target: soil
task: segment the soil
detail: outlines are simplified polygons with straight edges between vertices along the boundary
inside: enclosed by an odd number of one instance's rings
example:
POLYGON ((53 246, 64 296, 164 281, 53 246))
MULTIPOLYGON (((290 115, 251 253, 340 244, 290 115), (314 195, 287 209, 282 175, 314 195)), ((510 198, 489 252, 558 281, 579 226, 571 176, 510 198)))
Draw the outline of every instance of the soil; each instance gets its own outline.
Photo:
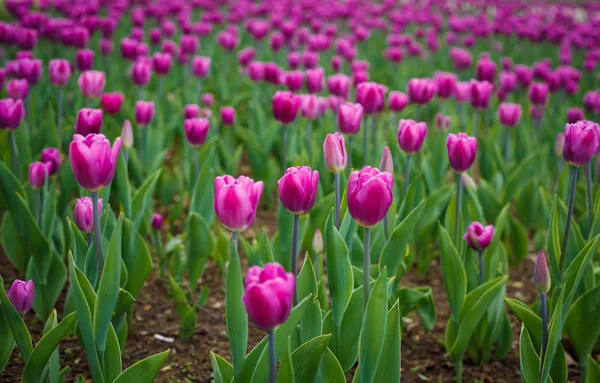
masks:
MULTIPOLYGON (((124 368, 146 357, 170 348, 170 357, 158 375, 156 382, 212 382, 212 369, 209 357, 210 350, 230 360, 229 346, 224 318, 225 307, 224 302, 223 277, 221 270, 212 261, 206 270, 203 283, 208 286, 209 292, 208 300, 202 310, 198 310, 198 326, 192 338, 186 341, 178 339, 179 323, 173 300, 169 296, 164 284, 157 274, 153 274, 146 283, 135 304, 134 323, 123 353, 124 368), (171 344, 155 338, 155 333, 173 339, 171 344)), ((413 270, 404 276, 402 284, 409 286, 431 286, 436 308, 436 324, 430 332, 425 332, 418 319, 413 316, 404 319, 405 329, 402 340, 402 382, 451 382, 454 378, 454 370, 443 346, 445 326, 449 316, 449 311, 438 262, 433 261, 427 276, 420 276, 413 270)), ((497 383, 520 382, 518 340, 520 322, 511 314, 514 341, 508 356, 501 361, 493 360, 486 366, 476 366, 466 355, 464 363, 464 382, 482 382, 497 383)), ((531 286, 534 256, 511 268, 507 295, 531 304, 537 298, 531 286)), ((66 381, 74 381, 79 373, 90 380, 89 373, 82 347, 76 338, 72 337, 63 341, 60 346, 61 367, 71 366, 66 381)), ((18 382, 24 366, 16 348, 7 366, 0 376, 0 382, 18 382)), ((0 254, 0 268, 6 287, 19 275, 3 254, 0 254)), ((35 342, 39 339, 43 324, 30 312, 25 318, 35 342)), ((249 350, 265 335, 262 331, 252 327, 249 332, 249 350)), ((579 371, 572 357, 567 356, 569 363, 569 381, 578 381, 579 371)), ((273 217, 266 215, 261 217, 269 227, 273 217)))

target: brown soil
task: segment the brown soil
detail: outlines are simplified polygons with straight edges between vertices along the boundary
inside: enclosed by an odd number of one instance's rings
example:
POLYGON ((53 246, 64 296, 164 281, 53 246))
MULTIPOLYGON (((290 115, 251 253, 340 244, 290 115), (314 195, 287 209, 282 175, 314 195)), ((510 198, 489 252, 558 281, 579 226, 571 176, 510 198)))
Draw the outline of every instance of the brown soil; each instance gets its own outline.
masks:
MULTIPOLYGON (((184 341, 178 338, 179 322, 173 301, 168 294, 163 282, 155 273, 147 282, 135 304, 133 332, 129 335, 123 355, 124 367, 155 353, 171 348, 171 355, 157 378, 157 382, 212 382, 212 369, 209 358, 210 350, 229 359, 229 347, 224 319, 224 294, 221 271, 212 261, 206 270, 204 283, 209 287, 209 298, 204 308, 198 311, 198 326, 191 339, 184 341), (170 344, 154 339, 155 334, 174 338, 174 343, 170 344)), ((413 270, 405 276, 402 283, 408 286, 432 286, 436 308, 436 324, 428 334, 414 316, 405 321, 405 330, 402 341, 402 382, 452 382, 454 375, 453 365, 445 354, 443 343, 445 326, 449 313, 439 265, 433 262, 427 276, 420 276, 413 270)), ((492 360, 490 364, 483 366, 475 366, 467 356, 464 363, 464 382, 483 381, 493 383, 520 382, 518 348, 519 322, 511 315, 514 337, 514 343, 508 356, 500 361, 492 360)), ((508 295, 530 303, 535 299, 534 290, 530 288, 532 277, 533 259, 528 258, 521 264, 511 268, 508 295)), ((73 381, 79 373, 89 379, 89 372, 81 345, 75 338, 68 338, 60 344, 61 366, 70 366, 68 381, 73 381)), ((0 375, 0 382, 18 382, 24 367, 23 362, 16 349, 6 368, 0 375)), ((6 287, 18 274, 4 256, 0 254, 0 266, 6 287)), ((35 341, 39 338, 43 324, 30 313, 25 319, 35 341)), ((256 344, 265 334, 251 327, 249 338, 249 348, 256 344)), ((568 357, 570 362, 569 380, 578 381, 579 373, 572 358, 568 357)), ((267 221, 273 217, 260 217, 267 221)))

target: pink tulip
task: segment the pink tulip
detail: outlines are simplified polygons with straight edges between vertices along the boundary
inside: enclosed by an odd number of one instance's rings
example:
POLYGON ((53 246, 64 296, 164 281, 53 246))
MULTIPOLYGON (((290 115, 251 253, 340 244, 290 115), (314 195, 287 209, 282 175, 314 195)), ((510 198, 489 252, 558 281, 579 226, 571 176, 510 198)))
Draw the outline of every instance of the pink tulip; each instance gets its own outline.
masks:
POLYGON ((209 127, 210 124, 207 118, 194 118, 192 119, 186 119, 184 122, 184 130, 186 138, 188 142, 192 147, 197 148, 205 142, 208 135, 209 127))
MULTIPOLYGON (((82 197, 77 200, 74 211, 74 220, 79 230, 85 233, 91 233, 93 229, 93 205, 91 197, 82 197)), ((98 201, 98 212, 100 216, 102 214, 103 200, 100 198, 98 201)))
POLYGON ((46 181, 49 175, 49 167, 46 163, 42 162, 34 162, 30 164, 28 171, 28 179, 30 186, 34 189, 39 189, 43 188, 46 181))
POLYGON ((6 129, 13 130, 18 128, 22 121, 24 117, 25 111, 21 100, 14 101, 10 97, 5 99, 0 100, 0 129, 6 129))
POLYGON ((158 231, 162 228, 164 223, 164 219, 163 216, 158 213, 154 213, 152 216, 151 225, 154 230, 158 231))
POLYGON ((449 161, 452 168, 457 172, 461 173, 469 169, 472 165, 474 163, 477 149, 477 139, 469 136, 463 133, 454 134, 450 133, 448 137, 446 145, 447 148, 449 161))
POLYGON ((86 108, 82 108, 78 113, 78 114, 75 126, 75 132, 80 135, 85 136, 89 134, 96 134, 100 133, 103 117, 102 110, 96 109, 86 108))
POLYGON ((8 298, 16 310, 19 314, 23 314, 31 309, 34 301, 34 282, 30 280, 26 282, 21 280, 15 280, 11 285, 7 293, 8 298))
POLYGON ((426 122, 416 122, 413 120, 408 120, 402 119, 399 123, 398 135, 397 136, 398 142, 401 149, 408 154, 414 154, 420 151, 427 133, 427 126, 426 122))
POLYGON ((272 107, 274 118, 279 122, 284 125, 288 125, 292 123, 296 118, 298 111, 300 107, 300 98, 294 95, 290 92, 284 91, 277 91, 273 97, 272 102, 272 107))
POLYGON ((152 58, 154 72, 159 76, 166 76, 169 72, 172 62, 172 57, 170 53, 165 53, 155 52, 152 58))
POLYGON ((410 102, 416 104, 421 105, 425 105, 430 102, 435 95, 437 91, 437 87, 434 81, 426 78, 420 79, 414 79, 409 80, 407 87, 407 92, 410 102))
POLYGON ((470 101, 473 108, 482 110, 487 108, 489 105, 493 88, 493 84, 486 81, 482 81, 470 80, 471 87, 470 92, 470 101))
POLYGON ((469 247, 474 250, 480 252, 484 251, 490 244, 493 238, 494 232, 494 226, 492 225, 483 226, 480 222, 474 221, 468 226, 463 238, 469 247))
POLYGON ((457 79, 456 75, 452 73, 440 72, 436 72, 434 77, 434 81, 437 87, 437 96, 441 99, 445 100, 451 97, 453 93, 457 79))
POLYGON ((210 70, 211 60, 209 57, 201 56, 194 56, 192 60, 192 73, 195 77, 200 78, 206 78, 210 70))
POLYGON ((110 114, 117 114, 120 112, 124 99, 124 95, 120 92, 113 92, 111 93, 105 93, 102 95, 101 102, 104 111, 110 114))
POLYGON ((112 149, 108 140, 101 134, 90 134, 85 137, 75 133, 69 149, 69 157, 74 176, 78 183, 85 189, 92 191, 96 191, 110 184, 114 176, 122 143, 120 137, 116 139, 112 149))
POLYGON ((385 105, 385 95, 388 89, 383 85, 373 82, 365 82, 358 85, 356 92, 356 99, 358 103, 362 105, 364 113, 368 115, 382 111, 385 105))
POLYGON ((519 122, 521 118, 522 114, 522 108, 520 104, 516 104, 503 102, 499 105, 497 114, 498 118, 502 125, 508 127, 512 127, 516 126, 519 122))
POLYGON ((344 136, 336 132, 332 134, 328 134, 324 140, 323 149, 325 163, 328 170, 333 173, 341 173, 347 168, 348 157, 346 151, 344 136))
POLYGON ((534 276, 533 278, 534 286, 539 294, 547 294, 551 287, 551 279, 546 258, 546 253, 542 249, 536 258, 536 262, 534 268, 534 276))
POLYGON ((29 82, 25 79, 14 79, 9 81, 6 88, 7 93, 11 99, 15 100, 26 100, 28 95, 29 87, 29 82))
POLYGON ((152 63, 146 60, 138 60, 132 65, 130 74, 132 81, 137 87, 142 87, 146 86, 149 82, 151 78, 152 68, 152 63))
POLYGON ((584 113, 583 109, 579 108, 568 108, 567 111, 567 122, 570 123, 575 123, 579 121, 584 119, 584 113))
POLYGON ((222 225, 233 232, 243 231, 251 226, 255 219, 259 200, 263 190, 264 186, 262 181, 256 182, 250 178, 245 176, 241 176, 237 179, 228 175, 215 178, 214 185, 215 194, 214 201, 214 210, 222 225))
POLYGON ((308 69, 306 72, 306 85, 308 92, 313 93, 318 93, 322 91, 325 72, 324 72, 323 68, 316 68, 314 69, 308 69))
POLYGON ((584 166, 599 152, 600 146, 600 126, 594 122, 584 120, 571 124, 566 124, 564 132, 564 139, 563 156, 564 160, 574 166, 584 166))
POLYGON ((198 117, 200 114, 200 108, 198 105, 194 104, 189 104, 184 106, 184 119, 189 119, 198 117))
POLYGON ((278 180, 278 190, 279 198, 284 208, 294 214, 302 214, 311 210, 314 206, 316 199, 318 189, 319 171, 313 171, 309 166, 300 166, 298 167, 292 167, 287 169, 283 177, 278 180))
POLYGON ((230 106, 225 106, 220 109, 221 121, 221 123, 226 126, 231 126, 234 124, 235 120, 236 112, 234 108, 230 106))
POLYGON ((396 112, 400 112, 405 109, 409 102, 409 97, 405 93, 397 91, 391 91, 388 96, 388 106, 391 111, 396 112))
POLYGON ((75 60, 77 69, 82 72, 84 71, 91 70, 93 67, 94 55, 94 51, 90 49, 81 49, 76 52, 76 56, 75 60))
POLYGON ((389 173, 385 172, 381 172, 377 169, 366 166, 361 170, 352 172, 348 182, 347 199, 348 210, 354 220, 356 220, 361 226, 369 228, 373 227, 383 220, 387 214, 393 200, 393 176, 389 173))
POLYGON ((148 126, 153 120, 155 113, 155 106, 154 102, 148 102, 140 100, 135 103, 135 119, 136 123, 140 126, 148 126))
POLYGON ((61 158, 60 151, 56 148, 44 148, 41 153, 41 161, 47 165, 48 169, 50 175, 53 175, 57 173, 60 167, 61 163, 61 158))
POLYGON ((69 81, 72 72, 70 63, 65 59, 54 59, 49 61, 49 77, 51 84, 57 87, 62 87, 66 85, 69 81))
POLYGON ((363 107, 359 104, 346 103, 339 105, 337 116, 338 127, 339 131, 350 136, 355 135, 359 132, 361 125, 363 114, 363 107))
POLYGON ((351 81, 347 75, 343 74, 337 74, 330 76, 327 80, 327 86, 330 93, 339 97, 346 99, 348 98, 351 81))
POLYGON ((104 87, 106 82, 105 73, 98 71, 89 70, 81 73, 78 79, 78 84, 81 92, 84 97, 92 99, 101 97, 104 90, 104 87))

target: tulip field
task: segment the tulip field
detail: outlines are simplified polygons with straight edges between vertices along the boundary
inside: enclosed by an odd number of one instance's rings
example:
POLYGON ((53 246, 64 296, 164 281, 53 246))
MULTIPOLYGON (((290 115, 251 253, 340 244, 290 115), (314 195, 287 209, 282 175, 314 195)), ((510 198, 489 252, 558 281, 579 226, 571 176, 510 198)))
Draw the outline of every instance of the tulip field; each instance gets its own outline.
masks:
POLYGON ((69 382, 120 383, 173 382, 255 383, 345 383, 442 382, 600 383, 600 3, 592 1, 462 0, 7 0, 0 2, 0 382, 55 383, 69 382))

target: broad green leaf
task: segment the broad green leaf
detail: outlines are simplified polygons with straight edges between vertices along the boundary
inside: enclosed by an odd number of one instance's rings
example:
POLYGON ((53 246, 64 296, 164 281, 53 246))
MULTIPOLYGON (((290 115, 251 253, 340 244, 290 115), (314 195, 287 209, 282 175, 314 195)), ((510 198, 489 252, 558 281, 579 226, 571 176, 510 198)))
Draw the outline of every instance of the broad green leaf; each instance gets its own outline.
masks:
POLYGON ((557 206, 557 197, 555 194, 553 201, 550 216, 550 221, 548 227, 548 234, 546 243, 546 247, 548 250, 548 255, 550 270, 552 278, 552 281, 558 282, 562 279, 560 275, 560 260, 561 238, 559 238, 559 212, 557 206))
POLYGON ((47 332, 40 340, 35 348, 26 364, 22 377, 22 382, 37 382, 50 358, 53 353, 57 348, 60 342, 70 331, 77 317, 76 313, 72 313, 67 316, 55 327, 47 332))
POLYGON ((135 216, 133 218, 136 228, 139 229, 141 224, 142 219, 147 210, 150 205, 151 199, 158 180, 161 172, 161 170, 159 169, 148 177, 138 190, 134 194, 132 201, 132 212, 135 212, 135 216))
POLYGON ((401 329, 400 322, 401 318, 399 301, 396 301, 394 305, 389 311, 387 315, 387 327, 385 331, 385 337, 382 349, 386 351, 381 356, 379 360, 373 382, 400 382, 401 376, 401 329))
POLYGON ((154 382, 156 376, 170 354, 170 350, 167 350, 161 353, 153 355, 134 364, 124 371, 115 379, 113 383, 129 383, 133 382, 140 383, 149 383, 154 382))
POLYGON ((291 341, 288 337, 288 342, 279 367, 277 379, 277 383, 295 383, 294 370, 291 353, 291 341))
POLYGON ((112 324, 110 324, 109 329, 107 340, 105 357, 104 364, 104 372, 106 375, 106 382, 112 382, 122 373, 121 347, 116 333, 114 328, 112 324))
POLYGON ((194 290, 203 273, 206 263, 213 252, 214 248, 214 238, 206 221, 196 213, 192 212, 187 222, 188 230, 187 229, 189 245, 188 250, 188 270, 191 289, 194 290))
POLYGON ((4 216, 0 230, 1 232, 1 242, 4 252, 11 263, 15 268, 22 272, 26 270, 29 259, 31 255, 25 249, 20 238, 22 236, 16 226, 16 222, 12 217, 12 213, 8 210, 4 216))
POLYGON ((124 287, 134 298, 138 295, 151 272, 153 267, 153 263, 147 243, 141 235, 136 231, 135 224, 130 220, 125 218, 123 222, 123 228, 121 256, 127 269, 128 275, 127 283, 124 287))
POLYGON ((294 381, 298 383, 315 383, 316 377, 323 353, 327 348, 327 346, 331 338, 331 334, 327 334, 315 338, 303 344, 294 351, 291 356, 294 373, 294 381))
POLYGON ((524 323, 521 327, 521 331, 519 344, 520 362, 520 370, 523 383, 538 383, 539 375, 540 358, 535 349, 532 341, 524 323))
POLYGON ((33 347, 30 334, 20 314, 15 309, 8 297, 4 289, 4 284, 2 279, 0 276, 0 307, 7 322, 9 328, 23 358, 27 363, 33 350, 33 347))
POLYGON ((170 290, 176 305, 176 309, 180 318, 181 322, 180 334, 183 339, 189 339, 194 333, 196 326, 196 315, 195 306, 188 304, 186 296, 183 290, 172 277, 169 277, 170 283, 170 290))
POLYGON ((211 364, 213 368, 213 373, 214 383, 228 383, 232 382, 233 376, 233 367, 226 360, 215 354, 211 350, 210 355, 211 364))
POLYGON ((387 277, 387 269, 384 268, 376 282, 374 287, 370 295, 366 306, 361 333, 359 352, 360 375, 361 383, 372 383, 375 375, 378 362, 383 350, 384 341, 386 336, 387 321, 388 315, 387 304, 388 300, 387 277))
POLYGON ((198 155, 200 159, 200 169, 198 178, 193 189, 190 204, 190 210, 199 214, 209 225, 212 223, 214 214, 213 202, 214 198, 214 177, 215 173, 214 162, 214 145, 217 141, 216 137, 208 140, 203 146, 198 155))
POLYGON ((119 202, 123 207, 123 210, 127 218, 133 219, 132 214, 131 190, 129 180, 129 176, 126 162, 124 156, 119 156, 117 166, 117 168, 113 182, 113 190, 115 190, 116 197, 119 202))
POLYGON ((324 239, 329 288, 332 302, 332 319, 335 326, 339 327, 342 322, 344 314, 351 298, 353 286, 353 276, 352 269, 348 255, 348 249, 342 237, 334 225, 333 210, 327 220, 325 227, 324 239))
POLYGON ((316 382, 319 383, 345 383, 346 381, 345 375, 343 370, 339 362, 332 351, 328 347, 323 353, 316 382))
POLYGON ((443 281, 450 305, 451 317, 453 321, 457 321, 462 309, 466 293, 466 273, 459 255, 445 228, 438 224, 440 243, 440 255, 443 281))
POLYGON ((592 351, 596 345, 597 341, 600 336, 600 326, 598 326, 598 318, 600 318, 600 284, 581 296, 574 302, 569 311, 564 324, 565 331, 568 337, 576 351, 580 361, 584 360, 592 351))
MULTIPOLYGON (((565 310, 568 310, 572 303, 576 293, 585 274, 588 270, 589 265, 596 254, 595 250, 600 239, 600 234, 599 234, 588 242, 585 246, 573 260, 569 265, 565 271, 564 277, 565 285, 565 295, 564 299, 565 305, 565 310)), ((567 316, 565 312, 563 316, 567 316)))
POLYGON ((548 330, 548 341, 546 353, 542 362, 541 382, 546 382, 549 376, 550 372, 556 352, 563 352, 562 349, 557 346, 561 343, 564 320, 563 317, 563 309, 564 289, 558 298, 558 302, 555 303, 555 308, 549 323, 548 330))
POLYGON ((13 336, 7 319, 1 307, 2 303, 0 300, 0 333, 5 334, 5 338, 3 342, 0 342, 0 371, 2 371, 6 365, 11 355, 15 345, 14 337, 13 336))
POLYGON ((590 356, 588 356, 587 361, 589 365, 588 375, 586 381, 586 383, 595 383, 600 381, 600 365, 590 356))
POLYGON ((248 318, 242 300, 244 289, 240 261, 237 246, 236 244, 231 247, 231 254, 226 274, 226 315, 227 329, 230 341, 230 345, 233 362, 234 374, 237 378, 242 371, 243 363, 246 352, 248 332, 248 318))
POLYGON ((104 354, 111 318, 118 299, 121 271, 121 258, 123 215, 120 215, 117 225, 113 231, 109 246, 105 257, 105 261, 102 274, 98 288, 93 319, 94 327, 94 335, 97 349, 100 356, 104 354))

